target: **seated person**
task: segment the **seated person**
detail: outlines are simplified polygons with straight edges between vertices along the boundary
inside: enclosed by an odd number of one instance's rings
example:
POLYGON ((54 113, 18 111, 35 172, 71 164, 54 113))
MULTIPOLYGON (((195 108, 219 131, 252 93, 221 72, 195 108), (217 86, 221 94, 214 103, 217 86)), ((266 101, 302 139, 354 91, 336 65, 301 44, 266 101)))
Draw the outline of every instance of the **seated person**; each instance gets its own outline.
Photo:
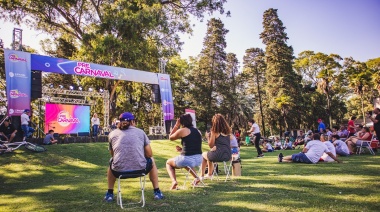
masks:
POLYGON ((285 142, 283 146, 283 149, 287 150, 288 149, 293 149, 292 144, 292 143, 289 139, 289 138, 288 136, 285 140, 285 142))
POLYGON ((44 146, 45 145, 49 145, 54 144, 58 142, 59 141, 55 139, 54 136, 54 130, 49 130, 48 134, 46 136, 43 141, 44 146))
POLYGON ((133 114, 126 112, 119 116, 120 123, 118 128, 109 133, 109 148, 111 156, 110 164, 107 172, 108 190, 104 198, 105 201, 112 202, 114 197, 113 192, 114 185, 116 180, 120 175, 133 172, 134 171, 139 171, 143 170, 147 175, 149 172, 149 177, 152 183, 154 190, 154 199, 158 200, 165 198, 159 188, 158 173, 153 157, 149 139, 143 130, 135 127, 136 123, 133 114))
MULTIPOLYGON (((331 153, 336 157, 336 151, 335 147, 328 139, 328 135, 326 134, 327 135, 323 135, 320 137, 322 142, 323 142, 331 153)), ((336 161, 332 158, 325 152, 320 159, 321 162, 333 162, 336 161)))
POLYGON ((324 152, 325 153, 333 159, 339 163, 341 163, 341 161, 336 158, 330 151, 323 142, 320 141, 320 137, 319 133, 315 133, 314 135, 313 133, 313 140, 307 143, 307 144, 303 149, 301 153, 294 154, 290 156, 283 156, 281 152, 278 157, 279 162, 293 162, 300 163, 317 164, 320 159, 324 152))
POLYGON ((210 133, 206 133, 206 137, 208 141, 209 147, 212 149, 208 152, 202 153, 203 159, 201 167, 201 176, 203 179, 212 178, 213 171, 214 169, 213 162, 220 162, 227 161, 231 160, 232 155, 231 148, 230 140, 231 130, 227 122, 221 114, 216 114, 212 119, 212 125, 210 133), (208 176, 206 177, 204 176, 206 167, 206 163, 208 166, 208 176), (216 148, 213 147, 216 146, 216 148))
POLYGON ((0 127, 0 134, 1 140, 8 142, 12 142, 17 132, 17 131, 13 125, 11 124, 9 118, 5 119, 3 123, 0 127))
POLYGON ((191 114, 184 114, 179 117, 172 131, 169 136, 169 139, 172 140, 181 139, 181 143, 182 147, 176 146, 176 150, 181 153, 179 156, 166 160, 166 168, 169 175, 172 181, 171 189, 177 189, 177 184, 175 170, 177 168, 184 168, 190 172, 194 178, 193 184, 196 185, 201 181, 197 178, 196 172, 193 168, 200 165, 202 161, 202 136, 199 130, 193 127, 191 114), (179 129, 180 125, 183 127, 179 129))
POLYGON ((235 130, 235 131, 234 135, 237 141, 238 145, 239 148, 240 146, 240 141, 241 137, 240 139, 240 134, 239 130, 235 130))
POLYGON ((357 145, 361 145, 361 142, 364 141, 370 141, 372 139, 372 135, 368 127, 363 127, 361 131, 361 132, 356 133, 359 135, 357 136, 352 136, 345 141, 347 145, 351 155, 352 153, 353 155, 353 148, 357 146, 357 145))
POLYGON ((342 156, 346 156, 350 155, 350 152, 346 143, 340 140, 338 135, 333 135, 332 138, 333 144, 335 145, 336 149, 336 154, 342 156))
MULTIPOLYGON (((236 155, 235 158, 236 159, 240 158, 240 150, 237 139, 236 138, 234 135, 230 135, 230 143, 231 151, 232 155, 236 155)), ((216 146, 215 147, 216 149, 216 146)))
POLYGON ((345 126, 341 126, 338 132, 337 133, 341 139, 343 138, 347 138, 349 134, 349 132, 347 131, 345 126))
POLYGON ((328 136, 328 140, 331 141, 331 138, 333 137, 331 137, 333 134, 330 128, 326 128, 326 133, 324 134, 328 136))
POLYGON ((274 150, 272 146, 268 141, 269 140, 264 140, 263 143, 263 147, 262 151, 265 152, 273 152, 274 150))
POLYGON ((282 144, 279 138, 277 137, 275 137, 274 146, 276 147, 273 149, 277 150, 281 150, 282 148, 282 144))
POLYGON ((298 135, 293 145, 294 145, 294 148, 298 146, 298 145, 302 145, 306 142, 304 142, 305 136, 302 130, 300 131, 300 135, 298 135))

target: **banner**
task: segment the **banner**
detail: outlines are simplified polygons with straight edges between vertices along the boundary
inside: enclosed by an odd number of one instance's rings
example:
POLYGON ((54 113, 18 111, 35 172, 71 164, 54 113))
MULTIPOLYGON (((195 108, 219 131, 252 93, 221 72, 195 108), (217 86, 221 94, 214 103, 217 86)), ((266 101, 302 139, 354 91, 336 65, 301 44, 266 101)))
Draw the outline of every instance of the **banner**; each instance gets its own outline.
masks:
POLYGON ((192 118, 192 123, 194 128, 196 128, 196 121, 195 110, 189 109, 185 109, 185 114, 190 114, 192 118))
POLYGON ((90 106, 69 105, 57 104, 46 104, 45 115, 45 130, 46 134, 49 130, 54 130, 55 133, 64 134, 69 134, 81 132, 90 132, 90 106))
POLYGON ((158 84, 157 74, 152 72, 142 71, 124 68, 116 67, 83 62, 75 61, 67 60, 69 59, 56 58, 45 56, 32 54, 31 70, 37 70, 47 72, 62 74, 69 74, 74 75, 95 77, 102 78, 122 80, 144 83, 153 84, 158 84))
POLYGON ((160 89, 161 98, 162 104, 162 108, 164 119, 164 121, 174 119, 174 107, 172 93, 171 84, 169 75, 165 74, 157 74, 158 78, 158 81, 160 89))
POLYGON ((25 109, 30 109, 31 93, 31 55, 30 53, 11 50, 5 49, 4 52, 5 63, 6 83, 6 87, 8 106, 8 116, 20 116, 25 109))

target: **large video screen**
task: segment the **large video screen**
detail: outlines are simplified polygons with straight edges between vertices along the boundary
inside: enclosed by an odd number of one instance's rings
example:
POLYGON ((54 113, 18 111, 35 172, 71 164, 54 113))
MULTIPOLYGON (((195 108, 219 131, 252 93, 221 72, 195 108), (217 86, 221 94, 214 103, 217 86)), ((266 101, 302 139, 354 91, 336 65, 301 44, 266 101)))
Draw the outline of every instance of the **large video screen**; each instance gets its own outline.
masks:
POLYGON ((49 130, 54 130, 55 133, 64 134, 69 134, 81 132, 90 132, 90 106, 69 105, 57 104, 46 104, 45 117, 45 130, 46 134, 49 130))

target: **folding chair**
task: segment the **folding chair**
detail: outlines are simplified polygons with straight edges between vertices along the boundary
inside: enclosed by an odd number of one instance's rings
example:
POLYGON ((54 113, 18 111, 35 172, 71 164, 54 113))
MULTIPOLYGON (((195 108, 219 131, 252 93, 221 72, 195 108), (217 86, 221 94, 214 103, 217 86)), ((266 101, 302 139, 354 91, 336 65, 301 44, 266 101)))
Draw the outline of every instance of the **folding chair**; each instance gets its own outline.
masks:
POLYGON ((121 205, 120 206, 122 209, 128 205, 141 204, 142 202, 142 206, 140 207, 144 207, 145 205, 145 199, 144 192, 146 179, 145 168, 144 170, 140 170, 129 173, 127 173, 123 174, 118 177, 118 184, 117 201, 117 205, 121 205), (140 178, 141 196, 141 198, 139 202, 135 203, 130 203, 123 205, 122 200, 121 185, 120 184, 121 179, 127 179, 130 178, 140 178))
POLYGON ((367 148, 372 155, 375 155, 375 153, 372 148, 372 143, 374 143, 377 141, 375 140, 376 136, 374 135, 372 135, 372 137, 370 141, 367 141, 361 140, 361 143, 358 147, 357 145, 357 150, 358 151, 355 153, 360 155, 363 151, 364 153, 364 149, 362 148, 367 148))
MULTIPOLYGON (((223 161, 224 169, 226 176, 225 183, 229 177, 231 180, 230 170, 231 172, 232 162, 232 158, 229 162, 229 164, 228 166, 226 161, 223 161)), ((216 166, 217 168, 218 164, 217 162, 213 162, 214 168, 212 175, 211 180, 213 180, 213 178, 215 175, 218 181, 219 181, 219 177, 217 172, 216 170, 216 166)))
MULTIPOLYGON (((191 172, 196 175, 196 177, 201 181, 199 182, 203 185, 201 186, 205 186, 204 182, 203 181, 195 171, 194 169, 188 166, 185 168, 181 168, 182 173, 185 175, 185 180, 183 185, 182 187, 184 190, 187 182, 188 180, 189 182, 189 176, 191 172), (184 169, 185 170, 187 171, 185 173, 184 169), (188 170, 186 170, 187 167, 188 170)), ((192 188, 195 189, 193 188, 197 185, 192 184, 192 188)), ((199 168, 199 172, 201 171, 199 168)))

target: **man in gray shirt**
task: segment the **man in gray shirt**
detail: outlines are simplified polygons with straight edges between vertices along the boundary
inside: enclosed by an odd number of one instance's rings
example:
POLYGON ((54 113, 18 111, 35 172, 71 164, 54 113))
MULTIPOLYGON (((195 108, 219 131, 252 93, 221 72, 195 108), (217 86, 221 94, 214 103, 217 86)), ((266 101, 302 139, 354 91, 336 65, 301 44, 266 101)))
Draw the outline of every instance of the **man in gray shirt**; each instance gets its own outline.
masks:
POLYGON ((108 202, 113 202, 113 190, 116 179, 117 178, 124 173, 131 173, 143 170, 147 174, 148 174, 154 188, 154 199, 161 199, 165 198, 159 188, 158 179, 158 171, 152 156, 152 151, 148 137, 143 130, 135 127, 135 118, 130 112, 124 112, 119 117, 120 122, 119 124, 119 128, 113 131, 109 135, 109 149, 112 156, 107 174, 108 186, 108 190, 104 198, 108 202))

